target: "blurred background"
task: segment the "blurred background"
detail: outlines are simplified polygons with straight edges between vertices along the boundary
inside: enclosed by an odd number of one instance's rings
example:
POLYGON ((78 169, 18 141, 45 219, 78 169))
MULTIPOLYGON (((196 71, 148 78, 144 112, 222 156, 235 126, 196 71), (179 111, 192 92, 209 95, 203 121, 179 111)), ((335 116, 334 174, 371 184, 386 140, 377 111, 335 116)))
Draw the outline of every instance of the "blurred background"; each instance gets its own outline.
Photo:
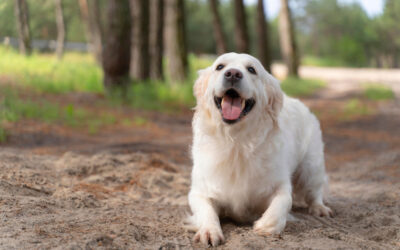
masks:
POLYGON ((219 54, 232 51, 251 54, 260 59, 266 69, 281 81, 281 88, 289 95, 301 99, 320 120, 324 137, 326 166, 330 179, 330 194, 327 203, 338 215, 333 219, 320 219, 309 216, 304 209, 294 208, 293 214, 300 219, 295 223, 289 223, 281 238, 256 237, 249 226, 237 226, 229 222, 223 224, 228 249, 295 248, 390 249, 399 247, 400 161, 400 0, 104 0, 0 0, 0 169, 0 236, 0 248, 34 249, 38 248, 93 249, 102 246, 107 249, 188 249, 199 246, 191 242, 193 235, 182 229, 181 222, 188 212, 187 199, 190 183, 191 160, 189 146, 191 142, 191 121, 195 104, 192 87, 200 69, 210 66, 219 54))

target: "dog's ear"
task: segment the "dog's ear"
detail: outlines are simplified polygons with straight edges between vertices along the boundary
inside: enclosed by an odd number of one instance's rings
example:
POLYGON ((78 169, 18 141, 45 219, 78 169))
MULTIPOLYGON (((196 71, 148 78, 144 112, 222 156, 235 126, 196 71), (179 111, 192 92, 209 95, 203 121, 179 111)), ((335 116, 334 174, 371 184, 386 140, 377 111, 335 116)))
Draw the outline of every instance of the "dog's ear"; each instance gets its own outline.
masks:
POLYGON ((283 106, 283 93, 281 89, 279 81, 270 75, 267 76, 265 80, 265 85, 266 93, 268 100, 267 107, 267 112, 271 118, 274 124, 274 126, 277 126, 277 117, 283 106))
POLYGON ((199 75, 196 81, 195 80, 194 88, 193 86, 194 95, 196 98, 197 102, 201 101, 206 91, 208 85, 208 81, 211 73, 211 69, 209 66, 208 68, 201 70, 198 71, 198 75, 199 75))

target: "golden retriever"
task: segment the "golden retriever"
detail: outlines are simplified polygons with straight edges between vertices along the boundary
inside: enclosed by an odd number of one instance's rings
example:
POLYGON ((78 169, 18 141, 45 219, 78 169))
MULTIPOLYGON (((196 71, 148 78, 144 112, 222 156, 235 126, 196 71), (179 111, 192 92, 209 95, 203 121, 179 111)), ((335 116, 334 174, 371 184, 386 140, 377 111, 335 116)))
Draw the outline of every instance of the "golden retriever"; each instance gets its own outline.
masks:
POLYGON ((216 246, 225 241, 218 218, 226 216, 240 222, 254 222, 254 231, 261 235, 280 234, 284 228, 292 205, 292 196, 305 201, 311 214, 318 216, 332 216, 332 210, 323 204, 323 190, 327 182, 324 161, 323 144, 319 122, 309 109, 298 100, 288 97, 283 93, 277 80, 267 72, 256 58, 246 54, 229 53, 219 56, 212 66, 200 71, 194 89, 197 104, 192 124, 194 133, 192 149, 193 164, 191 189, 189 195, 189 204, 193 214, 189 219, 196 232, 194 239, 208 245, 216 246))

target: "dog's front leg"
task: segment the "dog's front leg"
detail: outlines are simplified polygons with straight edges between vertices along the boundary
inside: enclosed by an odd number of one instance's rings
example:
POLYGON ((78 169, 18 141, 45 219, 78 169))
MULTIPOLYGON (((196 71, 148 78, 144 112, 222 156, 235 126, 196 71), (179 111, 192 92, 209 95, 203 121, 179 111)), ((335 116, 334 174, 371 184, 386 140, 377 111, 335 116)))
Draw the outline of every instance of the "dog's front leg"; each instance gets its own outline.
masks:
POLYGON ((198 193, 190 192, 189 197, 189 204, 193 213, 192 220, 198 230, 194 237, 194 241, 197 242, 199 241, 206 245, 216 246, 224 241, 224 237, 221 228, 219 220, 218 213, 214 207, 211 200, 209 198, 205 197, 198 193))
POLYGON ((292 205, 291 187, 289 183, 289 185, 283 185, 278 188, 273 197, 268 208, 264 213, 260 219, 255 222, 254 229, 257 234, 262 235, 269 235, 280 234, 283 230, 286 224, 287 217, 292 205))

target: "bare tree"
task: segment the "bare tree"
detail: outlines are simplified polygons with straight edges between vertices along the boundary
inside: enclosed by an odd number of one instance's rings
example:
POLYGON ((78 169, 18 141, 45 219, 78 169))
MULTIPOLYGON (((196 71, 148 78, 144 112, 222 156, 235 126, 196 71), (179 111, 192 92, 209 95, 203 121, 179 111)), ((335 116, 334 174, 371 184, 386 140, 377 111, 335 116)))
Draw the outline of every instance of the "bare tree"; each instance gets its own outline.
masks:
POLYGON ((109 90, 115 87, 124 87, 128 83, 129 77, 131 36, 131 22, 129 0, 111 0, 106 2, 106 20, 107 20, 104 39, 104 46, 102 58, 103 58, 104 83, 105 87, 109 90))
POLYGON ((249 40, 247 30, 247 22, 245 10, 243 0, 234 0, 235 18, 235 33, 234 31, 235 36, 236 48, 238 52, 243 53, 248 53, 249 51, 249 40))
POLYGON ((17 22, 17 29, 19 37, 19 47, 20 53, 24 54, 25 55, 29 55, 31 52, 31 41, 29 23, 29 13, 28 6, 26 0, 14 0, 14 5, 15 14, 17 22))
POLYGON ((149 78, 149 65, 150 61, 149 56, 149 4, 148 0, 130 0, 131 7, 132 29, 132 35, 131 59, 130 76, 135 79, 142 80, 149 78))
POLYGON ((57 31, 57 42, 56 53, 59 60, 61 60, 64 51, 65 33, 64 15, 63 14, 62 0, 54 0, 55 6, 56 17, 57 31))
POLYGON ((150 77, 153 79, 163 79, 163 69, 162 65, 163 51, 163 40, 164 18, 164 0, 151 0, 150 17, 150 39, 149 43, 150 49, 149 48, 150 58, 150 77))
POLYGON ((90 45, 90 50, 94 55, 98 63, 101 64, 102 62, 102 32, 100 18, 99 1, 97 0, 79 0, 79 3, 81 14, 82 19, 85 25, 86 34, 87 40, 90 45))
POLYGON ((298 68, 299 62, 296 42, 295 39, 293 23, 291 18, 291 14, 290 9, 288 4, 288 0, 281 0, 281 8, 279 16, 279 26, 280 42, 281 52, 288 70, 288 75, 298 77, 298 68))
POLYGON ((214 36, 216 43, 217 50, 217 54, 222 54, 227 52, 227 48, 225 38, 223 33, 222 24, 221 20, 219 15, 218 8, 219 3, 218 0, 209 0, 211 10, 213 17, 213 24, 214 36))
POLYGON ((186 78, 188 66, 186 45, 185 36, 184 11, 184 0, 166 0, 166 25, 165 30, 166 52, 168 64, 168 69, 169 75, 174 84, 176 82, 182 81, 186 78))
POLYGON ((266 70, 270 72, 271 72, 271 60, 269 46, 268 25, 266 17, 264 11, 264 7, 263 0, 258 0, 257 9, 257 37, 258 57, 266 70))

